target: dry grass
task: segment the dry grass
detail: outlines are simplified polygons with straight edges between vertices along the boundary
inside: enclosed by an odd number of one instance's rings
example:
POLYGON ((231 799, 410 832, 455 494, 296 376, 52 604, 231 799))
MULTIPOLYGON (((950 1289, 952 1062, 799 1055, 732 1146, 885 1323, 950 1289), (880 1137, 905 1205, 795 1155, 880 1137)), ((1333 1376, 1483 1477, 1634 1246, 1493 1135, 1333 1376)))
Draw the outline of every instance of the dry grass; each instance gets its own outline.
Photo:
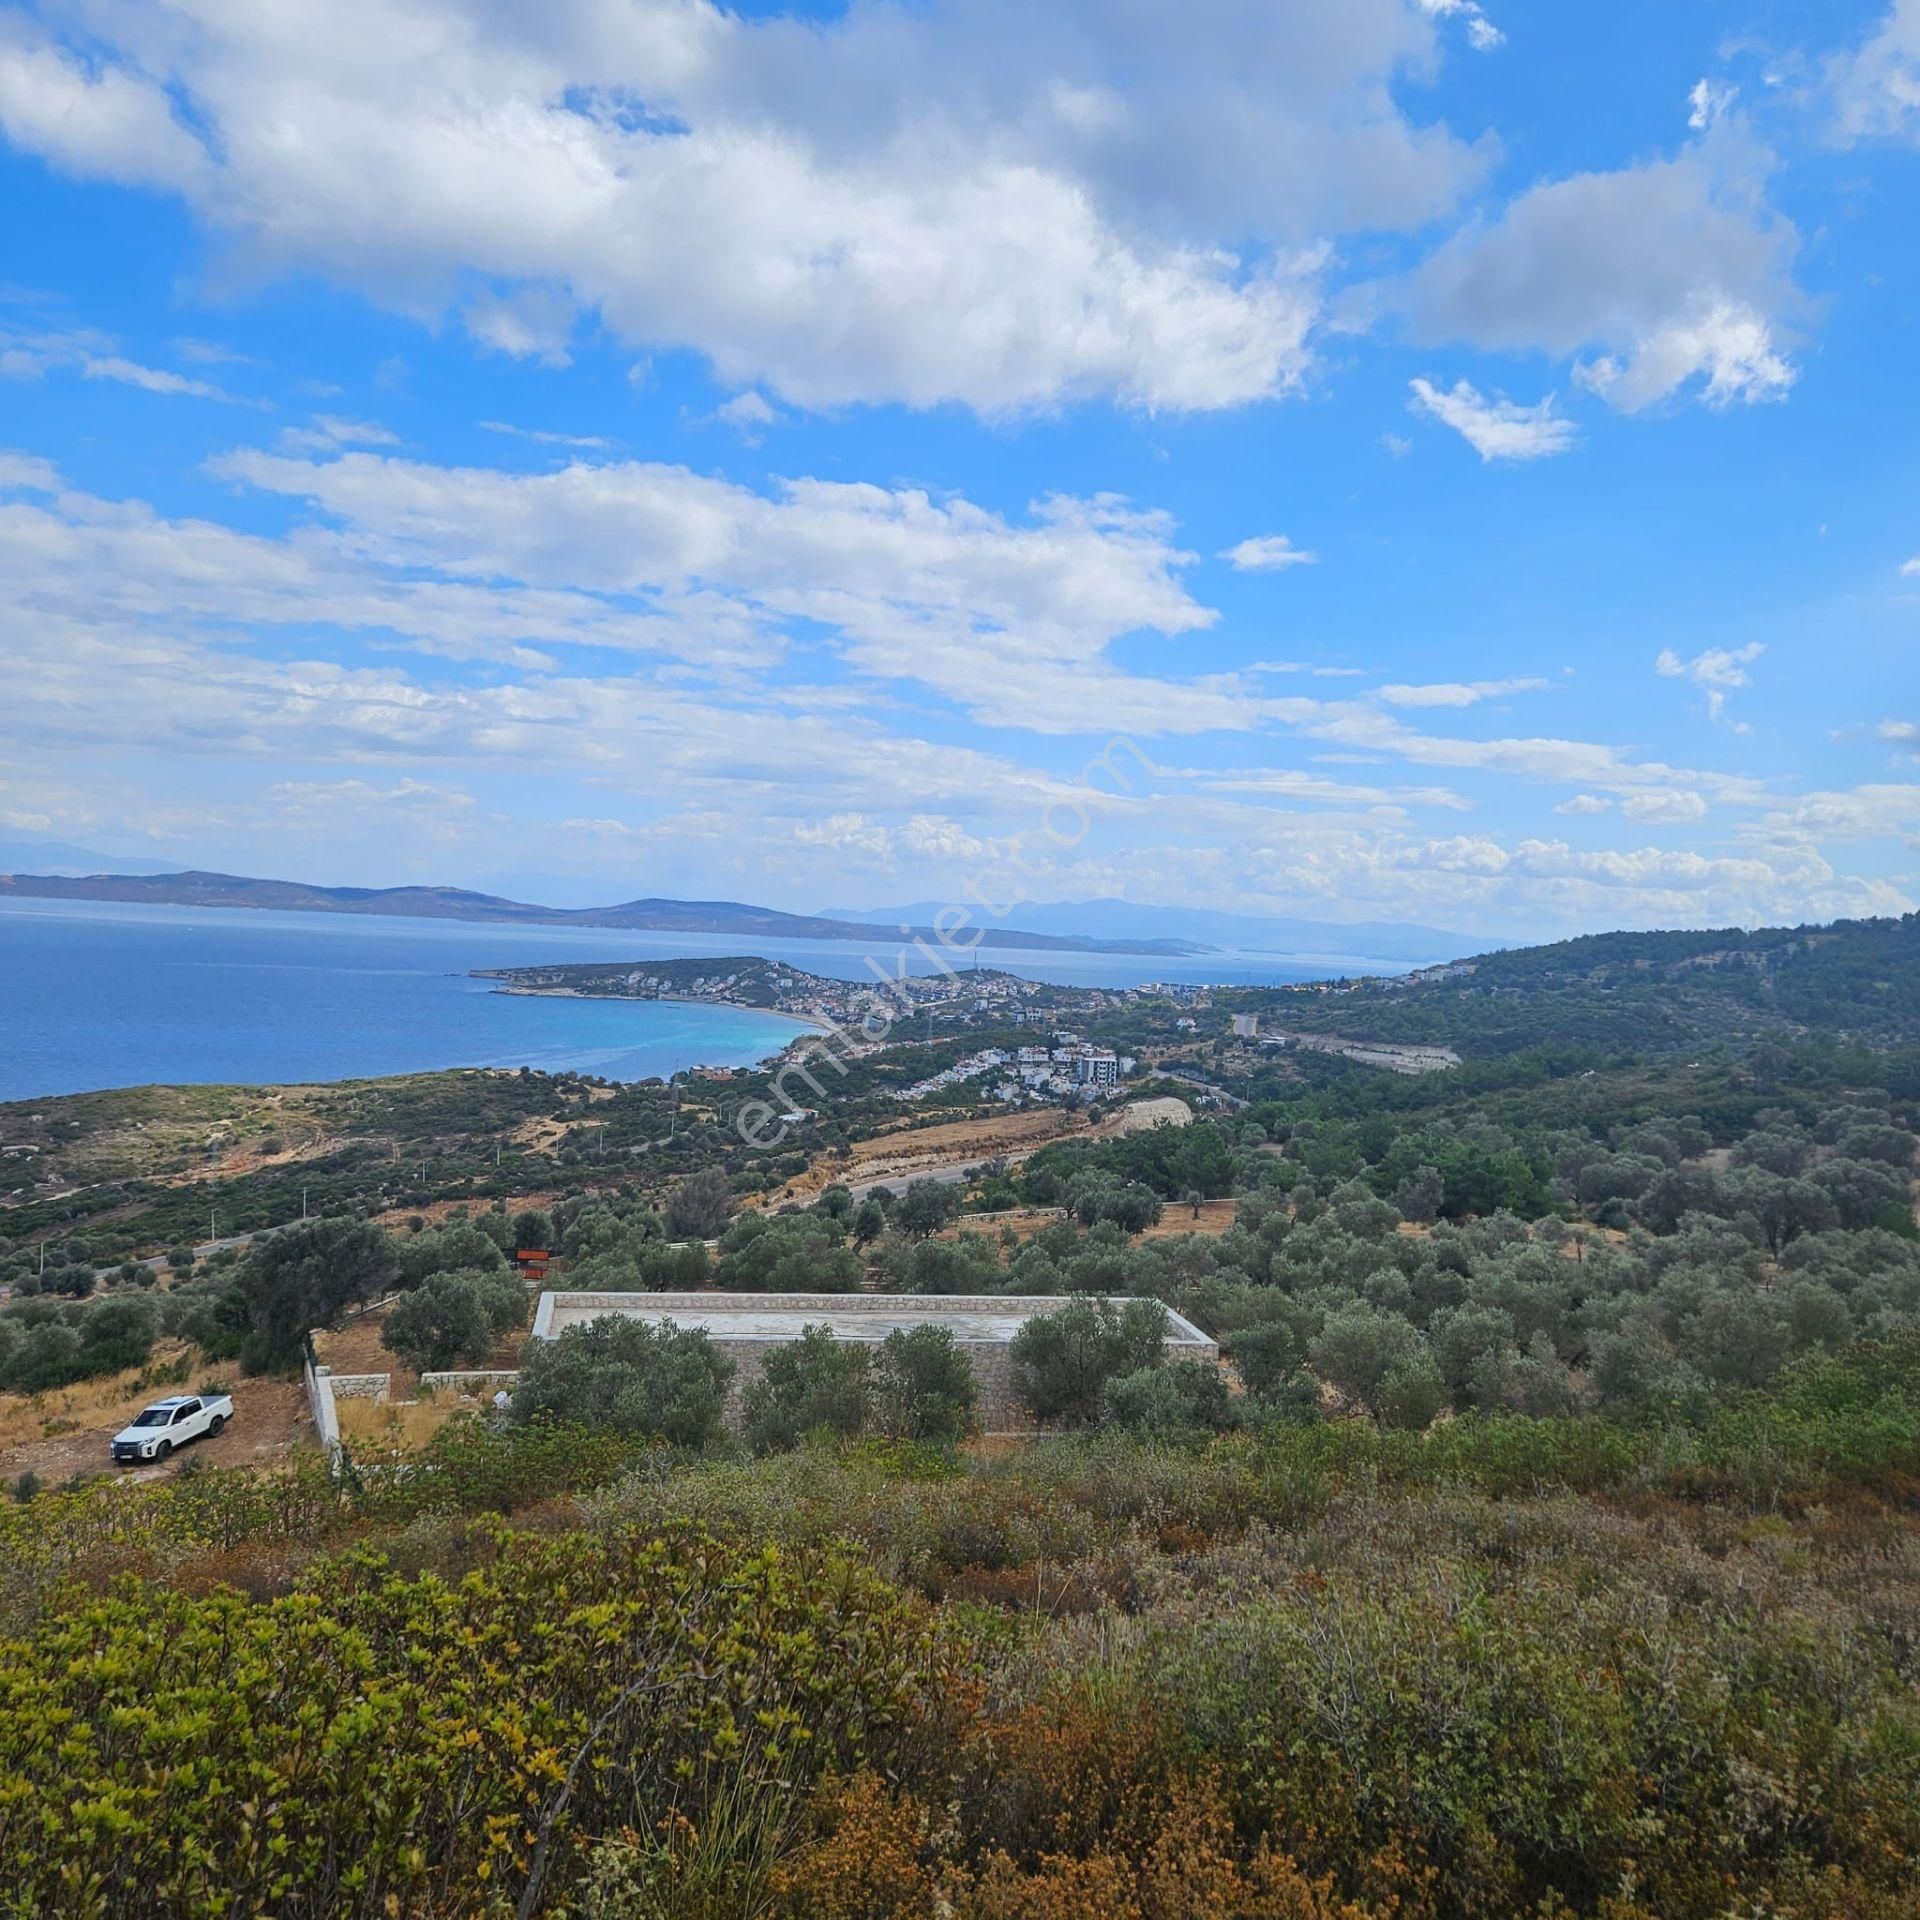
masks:
POLYGON ((181 1340, 164 1340, 156 1343, 146 1366, 99 1377, 36 1395, 0 1394, 0 1452, 66 1432, 109 1428, 116 1430, 153 1399, 171 1391, 190 1390, 212 1371, 198 1348, 181 1340))
MULTIPOLYGON (((403 1233, 414 1218, 421 1218, 431 1227, 440 1227, 456 1214, 471 1220, 487 1210, 491 1202, 479 1203, 470 1198, 394 1207, 371 1217, 373 1223, 391 1232, 403 1233)), ((528 1210, 548 1210, 563 1197, 558 1191, 544 1190, 509 1196, 506 1203, 509 1215, 528 1210)))
POLYGON ((904 1183, 938 1169, 1000 1157, 1018 1161, 1046 1143, 1090 1130, 1084 1117, 1058 1109, 1039 1109, 921 1126, 908 1123, 853 1144, 847 1157, 821 1158, 759 1204, 776 1206, 789 1200, 807 1201, 832 1184, 889 1180, 904 1183))
POLYGON ((462 1401, 450 1393, 423 1400, 378 1402, 365 1399, 344 1399, 337 1402, 337 1418, 343 1440, 368 1440, 414 1448, 423 1447, 446 1421, 462 1408, 462 1401))
POLYGON ((1149 1239, 1191 1234, 1217 1236, 1224 1233, 1234 1224, 1238 1202, 1232 1198, 1202 1201, 1197 1213, 1190 1205, 1175 1201, 1166 1202, 1160 1223, 1144 1230, 1142 1237, 1149 1239))

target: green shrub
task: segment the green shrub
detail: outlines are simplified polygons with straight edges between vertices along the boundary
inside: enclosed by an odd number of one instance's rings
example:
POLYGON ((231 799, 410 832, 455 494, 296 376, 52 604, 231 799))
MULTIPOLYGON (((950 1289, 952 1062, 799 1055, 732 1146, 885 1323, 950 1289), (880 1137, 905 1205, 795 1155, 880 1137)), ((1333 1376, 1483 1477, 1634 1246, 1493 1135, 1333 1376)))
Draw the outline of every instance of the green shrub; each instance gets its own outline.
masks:
POLYGON ((1108 1381, 1103 1412, 1105 1422, 1124 1431, 1146 1434, 1171 1434, 1224 1431, 1234 1423, 1234 1409, 1225 1381, 1216 1365, 1198 1359, 1187 1359, 1144 1369, 1108 1381))
POLYGON ((512 1401, 513 1418, 521 1423, 548 1419, 694 1449, 719 1439, 727 1390, 735 1365, 701 1330, 680 1328, 668 1320, 657 1325, 613 1313, 565 1331, 556 1340, 531 1342, 512 1401))
POLYGON ((977 1385, 971 1363, 947 1327, 924 1325, 893 1330, 880 1344, 873 1368, 872 1389, 875 1420, 880 1431, 893 1438, 944 1446, 955 1444, 978 1428, 977 1385))
POLYGON ((417 1373, 486 1364, 500 1338, 526 1321, 526 1289, 516 1273, 503 1268, 433 1272, 419 1286, 392 1303, 382 1331, 382 1343, 417 1373))
POLYGON ((1027 1320, 1009 1343, 1009 1357, 1014 1391, 1037 1420, 1084 1428, 1098 1423, 1108 1381, 1160 1363, 1166 1323, 1166 1310, 1155 1300, 1134 1300, 1117 1308, 1105 1299, 1082 1298, 1027 1320))
POLYGON ((748 1444, 756 1454, 787 1450, 817 1431, 848 1439, 864 1431, 870 1411, 870 1351, 863 1343, 837 1341, 825 1326, 807 1326, 797 1340, 770 1348, 763 1357, 760 1374, 746 1388, 742 1404, 742 1431, 748 1444))

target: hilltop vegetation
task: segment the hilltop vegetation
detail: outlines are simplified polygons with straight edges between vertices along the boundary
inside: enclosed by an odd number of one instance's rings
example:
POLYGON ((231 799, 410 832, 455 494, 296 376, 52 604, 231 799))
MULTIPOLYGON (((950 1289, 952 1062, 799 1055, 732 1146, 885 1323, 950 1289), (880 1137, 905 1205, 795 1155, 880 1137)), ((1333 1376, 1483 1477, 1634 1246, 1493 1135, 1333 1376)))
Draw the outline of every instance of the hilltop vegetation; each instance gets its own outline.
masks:
POLYGON ((21 1915, 596 1915, 601 1920, 921 1920, 1126 1914, 1141 1920, 1495 1914, 1713 1920, 1733 1907, 1804 1918, 1911 1914, 1920 1784, 1915 1648, 1920 1400, 1912 1342, 1800 1365, 1769 1394, 1736 1396, 1694 1420, 1466 1419, 1422 1437, 1339 1424, 1199 1443, 1058 1440, 992 1464, 921 1452, 815 1449, 750 1465, 684 1460, 577 1430, 448 1428, 419 1459, 366 1454, 344 1487, 315 1463, 272 1478, 215 1471, 153 1487, 45 1495, 0 1517, 0 1884, 21 1915))
MULTIPOLYGON (((734 1363, 700 1332, 600 1321, 539 1351, 503 1417, 455 1416, 420 1451, 362 1442, 337 1479, 320 1460, 38 1492, 0 1507, 0 1913, 67 1916, 639 1920, 1505 1920, 1917 1920, 1920 1893, 1920 1296, 1911 923, 1755 938, 1749 960, 1701 935, 1577 943, 1410 988, 1284 998, 1331 1023, 1407 1019, 1407 1039, 1458 1044, 1463 1066, 1414 1078, 1234 1040, 1223 995, 1195 1054, 1245 1104, 1139 1134, 1074 1133, 961 1181, 855 1194, 828 1132, 758 1155, 729 1131, 719 1091, 473 1074, 350 1089, 37 1105, 48 1153, 113 1169, 111 1204, 7 1257, 20 1297, 0 1318, 0 1380, 22 1385, 137 1350, 144 1328, 189 1335, 235 1368, 289 1365, 307 1328, 391 1292, 384 1334, 399 1361, 479 1363, 525 1314, 511 1249, 554 1250, 567 1283, 593 1289, 1061 1295, 1011 1346, 1015 1391, 1060 1431, 1017 1449, 975 1447, 971 1377, 937 1329, 858 1353, 816 1335, 789 1348, 724 1419, 734 1363), (300 1111, 338 1130, 296 1171, 258 1154, 220 1182, 221 1206, 266 1216, 304 1179, 324 1215, 211 1259, 95 1278, 90 1256, 205 1203, 206 1185, 177 1185, 208 1115, 255 1127, 300 1111), (1160 1301, 1220 1338, 1234 1377, 1164 1356, 1160 1301), (806 1204, 753 1206, 794 1163, 814 1174, 806 1204)), ((835 1122, 863 1125, 872 1067, 835 1122)))
POLYGON ((1278 1024, 1363 1038, 1453 1045, 1470 1056, 1498 1056, 1548 1044, 1652 1056, 1726 1044, 1744 1049, 1818 1034, 1885 1047, 1920 1043, 1920 914, 1902 918, 1777 929, 1605 934, 1485 955, 1413 982, 1369 982, 1335 998, 1301 991, 1241 991, 1231 1004, 1265 1010, 1278 1024))

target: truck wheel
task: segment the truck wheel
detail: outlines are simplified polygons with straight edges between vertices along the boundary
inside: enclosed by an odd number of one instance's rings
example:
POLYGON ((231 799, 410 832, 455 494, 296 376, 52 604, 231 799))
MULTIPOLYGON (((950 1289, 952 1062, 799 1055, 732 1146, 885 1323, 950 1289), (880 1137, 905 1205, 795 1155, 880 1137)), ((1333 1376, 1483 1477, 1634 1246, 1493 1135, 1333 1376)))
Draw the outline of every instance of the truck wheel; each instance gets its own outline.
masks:
POLYGON ((217 1436, 226 1423, 224 1416, 214 1416, 210 1421, 207 1431, 209 1437, 217 1436))
POLYGON ((165 1461, 170 1455, 173 1450, 173 1445, 170 1440, 164 1439, 158 1443, 155 1454, 156 1461, 165 1461))

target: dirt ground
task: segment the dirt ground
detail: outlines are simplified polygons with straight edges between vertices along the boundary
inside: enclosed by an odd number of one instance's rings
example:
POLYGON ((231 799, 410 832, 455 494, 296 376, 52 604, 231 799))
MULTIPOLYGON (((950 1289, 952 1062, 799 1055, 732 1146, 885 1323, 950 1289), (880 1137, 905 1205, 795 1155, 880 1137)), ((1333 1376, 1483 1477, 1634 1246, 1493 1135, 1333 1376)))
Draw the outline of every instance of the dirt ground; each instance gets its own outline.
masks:
POLYGON ((223 1466, 255 1465, 283 1458, 296 1446, 314 1438, 304 1392, 299 1380, 239 1379, 233 1368, 215 1368, 202 1361, 196 1350, 178 1342, 158 1345, 150 1365, 189 1359, 188 1377, 181 1383, 154 1384, 150 1372, 135 1370, 38 1396, 0 1395, 0 1476, 10 1480, 29 1470, 54 1487, 79 1474, 110 1473, 129 1481, 163 1478, 196 1459, 223 1466), (111 1437, 145 1406, 171 1393, 190 1392, 215 1375, 233 1382, 236 1415, 224 1433, 191 1444, 164 1465, 114 1469, 108 1451, 111 1437))
POLYGON ((821 1158, 773 1197, 774 1203, 809 1199, 831 1185, 911 1178, 939 1169, 1000 1157, 1018 1161, 1051 1141, 1090 1131, 1084 1118, 1055 1108, 1031 1110, 920 1127, 905 1127, 853 1144, 846 1158, 821 1158))
MULTIPOLYGON (((384 1402, 358 1397, 336 1396, 337 1417, 343 1439, 396 1442, 415 1447, 425 1444, 437 1428, 462 1407, 484 1407, 491 1395, 442 1393, 421 1400, 419 1378, 381 1343, 386 1308, 378 1305, 351 1318, 339 1329, 314 1334, 316 1356, 336 1374, 364 1373, 389 1375, 388 1399, 384 1402)), ((523 1330, 506 1336, 479 1370, 506 1370, 518 1367, 521 1347, 528 1336, 523 1330)))
MULTIPOLYGON (((1146 1229, 1139 1238, 1151 1239, 1193 1234, 1213 1237, 1225 1232, 1233 1224, 1237 1202, 1230 1198, 1203 1202, 1197 1219, 1189 1206, 1168 1202, 1159 1225, 1146 1229)), ((1065 1217, 1062 1208, 1026 1208, 993 1213, 963 1215, 956 1226, 940 1231, 935 1238, 951 1239, 962 1233, 982 1233, 995 1237, 1004 1229, 1011 1229, 1022 1241, 1065 1217)))
MULTIPOLYGON (((456 1211, 470 1218, 492 1204, 489 1200, 485 1205, 469 1199, 427 1203, 419 1206, 395 1207, 372 1217, 374 1223, 391 1232, 404 1232, 410 1220, 418 1216, 434 1227, 442 1225, 456 1211)), ((507 1207, 510 1214, 528 1210, 550 1209, 562 1197, 558 1191, 543 1191, 508 1197, 507 1207)))
POLYGON ((1160 1223, 1144 1230, 1141 1238, 1149 1239, 1194 1234, 1217 1237, 1233 1225, 1238 1202, 1231 1198, 1202 1201, 1196 1217, 1193 1207, 1176 1202, 1167 1202, 1160 1223))

